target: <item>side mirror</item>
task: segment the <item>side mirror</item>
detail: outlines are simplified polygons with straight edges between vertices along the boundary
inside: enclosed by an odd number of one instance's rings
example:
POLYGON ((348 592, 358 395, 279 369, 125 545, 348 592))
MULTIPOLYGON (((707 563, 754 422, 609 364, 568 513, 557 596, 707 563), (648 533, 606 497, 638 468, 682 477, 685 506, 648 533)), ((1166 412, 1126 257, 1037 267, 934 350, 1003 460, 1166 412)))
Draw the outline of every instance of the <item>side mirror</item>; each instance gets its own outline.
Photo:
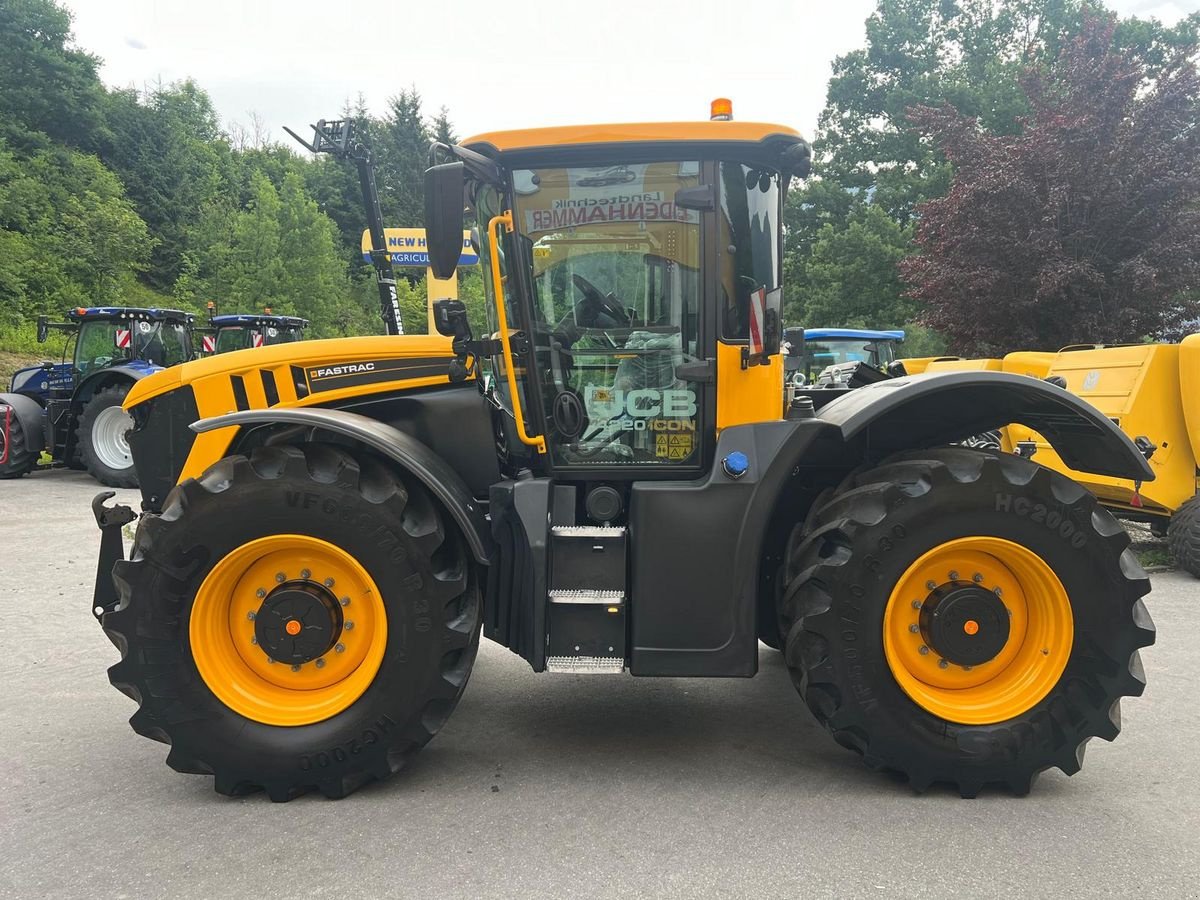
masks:
POLYGON ((782 326, 780 312, 777 308, 768 308, 764 312, 764 329, 763 340, 764 356, 773 356, 781 353, 782 326))
POLYGON ((458 299, 444 298, 433 301, 432 305, 434 325, 439 334, 446 337, 470 339, 470 328, 467 318, 467 310, 464 302, 458 299))
POLYGON ((464 188, 464 165, 460 161, 431 166, 425 173, 425 216, 427 245, 430 267, 435 278, 442 280, 452 278, 463 250, 464 210, 463 194, 464 188))
POLYGON ((49 329, 48 322, 48 317, 44 315, 39 315, 36 320, 37 324, 37 341, 43 344, 48 338, 49 329))

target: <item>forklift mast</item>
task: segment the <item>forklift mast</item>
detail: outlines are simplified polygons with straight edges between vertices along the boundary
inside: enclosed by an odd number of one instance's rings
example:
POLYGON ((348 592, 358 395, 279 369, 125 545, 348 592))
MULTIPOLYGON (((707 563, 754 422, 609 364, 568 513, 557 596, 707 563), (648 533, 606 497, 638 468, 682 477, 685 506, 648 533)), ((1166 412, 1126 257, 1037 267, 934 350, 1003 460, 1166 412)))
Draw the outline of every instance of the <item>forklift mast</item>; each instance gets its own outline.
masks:
POLYGON ((389 335, 400 335, 404 333, 390 253, 387 248, 382 213, 375 179, 373 158, 370 149, 361 141, 355 139, 352 120, 327 121, 323 119, 311 126, 314 132, 312 143, 306 141, 289 128, 284 128, 293 138, 312 153, 327 153, 337 158, 352 161, 357 169, 372 242, 371 260, 375 269, 380 301, 380 314, 389 335))

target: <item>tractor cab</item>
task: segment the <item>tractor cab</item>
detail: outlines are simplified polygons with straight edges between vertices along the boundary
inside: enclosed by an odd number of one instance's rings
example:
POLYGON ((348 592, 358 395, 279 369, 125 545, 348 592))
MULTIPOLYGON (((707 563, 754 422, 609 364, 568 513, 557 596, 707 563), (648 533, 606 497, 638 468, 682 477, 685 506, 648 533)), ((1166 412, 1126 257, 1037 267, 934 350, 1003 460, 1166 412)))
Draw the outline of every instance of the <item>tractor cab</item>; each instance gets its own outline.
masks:
POLYGON ((478 246, 487 288, 492 339, 474 342, 457 332, 465 362, 476 359, 490 377, 490 396, 503 414, 505 446, 511 463, 570 477, 694 476, 710 464, 717 431, 729 425, 782 418, 781 306, 781 207, 791 177, 808 173, 809 147, 796 132, 776 125, 714 121, 700 123, 540 129, 480 135, 454 147, 435 145, 427 190, 431 259, 436 277, 449 277, 458 259, 464 223, 478 246))
POLYGON ((125 366, 152 371, 185 362, 192 358, 191 335, 193 316, 178 310, 119 307, 78 307, 67 312, 67 322, 49 322, 46 317, 38 317, 38 342, 44 342, 52 329, 68 332, 68 342, 64 355, 64 364, 49 367, 50 377, 47 384, 48 395, 70 396, 77 382, 106 369, 125 366), (72 358, 70 366, 64 365, 67 354, 72 358))
POLYGON ((210 301, 208 305, 209 317, 209 326, 202 330, 201 352, 205 354, 221 353, 304 340, 304 332, 309 324, 308 320, 298 317, 273 314, 269 306, 260 314, 218 314, 215 304, 210 301))
POLYGON ((821 380, 822 374, 832 367, 839 367, 836 371, 848 371, 860 363, 881 372, 886 372, 890 364, 896 360, 898 347, 906 338, 903 330, 878 330, 835 328, 805 328, 803 334, 803 351, 788 360, 788 376, 790 381, 798 385, 815 385, 821 380))

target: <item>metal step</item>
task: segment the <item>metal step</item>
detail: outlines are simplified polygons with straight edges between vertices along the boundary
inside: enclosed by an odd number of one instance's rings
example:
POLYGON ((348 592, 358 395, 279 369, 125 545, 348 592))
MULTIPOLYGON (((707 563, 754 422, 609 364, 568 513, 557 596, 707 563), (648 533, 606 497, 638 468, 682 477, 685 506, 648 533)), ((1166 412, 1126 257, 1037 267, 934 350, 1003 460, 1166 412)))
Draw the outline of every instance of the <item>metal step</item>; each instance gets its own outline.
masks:
POLYGON ((621 674, 624 670, 624 660, 618 657, 574 656, 548 656, 546 664, 546 672, 565 674, 621 674))
POLYGON ((561 590, 549 590, 550 603, 574 605, 589 605, 622 606, 624 602, 624 591, 615 590, 559 589, 561 590))
POLYGON ((624 535, 626 531, 625 526, 554 526, 550 529, 554 535, 570 538, 614 538, 624 535))

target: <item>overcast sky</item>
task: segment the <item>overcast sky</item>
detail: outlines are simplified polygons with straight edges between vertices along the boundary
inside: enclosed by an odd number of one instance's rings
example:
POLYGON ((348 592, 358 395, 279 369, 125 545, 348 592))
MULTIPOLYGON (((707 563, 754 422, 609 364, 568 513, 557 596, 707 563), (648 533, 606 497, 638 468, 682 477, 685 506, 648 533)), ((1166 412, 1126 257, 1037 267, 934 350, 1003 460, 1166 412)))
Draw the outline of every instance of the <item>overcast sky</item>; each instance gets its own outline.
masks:
MULTIPOLYGON (((247 123, 256 112, 276 139, 285 139, 281 125, 299 129, 317 118, 337 116, 345 99, 363 93, 372 112, 381 112, 388 96, 415 84, 430 114, 445 104, 460 137, 491 129, 588 122, 704 119, 712 97, 731 96, 737 119, 775 121, 813 133, 834 57, 864 43, 863 24, 875 0, 689 0, 636 0, 501 2, 427 0, 418 3, 323 0, 65 0, 74 13, 77 43, 103 59, 102 78, 112 86, 137 86, 192 77, 210 94, 224 122, 247 123)), ((1154 16, 1170 25, 1200 6, 1200 0, 1109 0, 1122 15, 1154 16)))

